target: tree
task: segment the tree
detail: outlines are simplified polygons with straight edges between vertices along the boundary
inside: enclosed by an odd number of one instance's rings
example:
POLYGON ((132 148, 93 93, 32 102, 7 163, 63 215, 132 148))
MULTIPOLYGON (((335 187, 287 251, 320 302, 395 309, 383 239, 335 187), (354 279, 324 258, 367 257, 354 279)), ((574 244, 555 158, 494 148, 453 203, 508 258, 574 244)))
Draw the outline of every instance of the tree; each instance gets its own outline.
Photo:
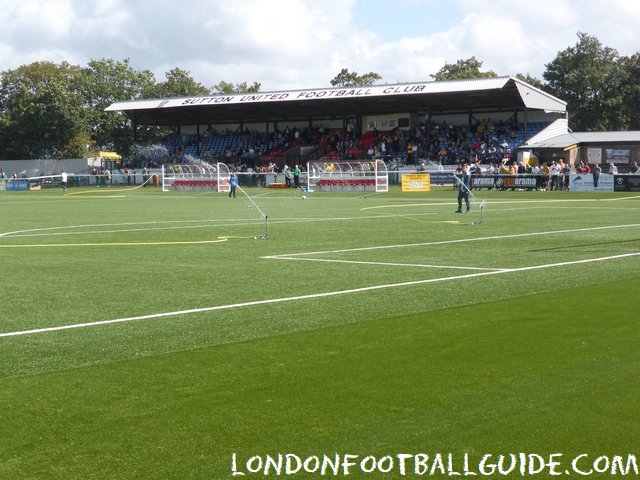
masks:
POLYGON ((76 86, 82 70, 65 62, 59 65, 49 62, 36 62, 16 69, 3 72, 0 87, 0 110, 2 114, 2 124, 0 132, 0 157, 5 158, 21 159, 36 158, 59 158, 78 155, 76 138, 88 127, 87 117, 81 97, 76 94, 76 86))
POLYGON ((640 53, 636 53, 630 57, 623 57, 621 60, 621 69, 625 76, 623 84, 623 102, 627 115, 627 128, 630 130, 640 130, 640 80, 640 53))
POLYGON ((156 85, 154 89, 154 95, 158 98, 197 96, 205 96, 211 93, 207 88, 192 78, 189 72, 178 68, 174 68, 165 74, 166 81, 156 85))
POLYGON ((547 65, 543 75, 548 84, 548 90, 555 96, 567 102, 570 115, 569 120, 571 128, 577 131, 619 130, 628 128, 628 118, 624 104, 624 92, 625 77, 617 51, 611 48, 603 47, 598 39, 585 33, 579 33, 576 45, 558 53, 557 57, 547 65))
MULTIPOLYGON (((78 93, 82 99, 89 118, 88 122, 91 134, 92 144, 103 150, 113 150, 124 154, 128 153, 133 142, 135 126, 125 114, 117 112, 105 112, 106 108, 114 102, 150 98, 154 98, 158 88, 153 73, 147 70, 139 71, 132 68, 129 64, 129 60, 117 61, 109 58, 99 60, 91 60, 83 71, 82 81, 78 86, 78 93)), ((138 132, 139 141, 153 140, 162 135, 165 131, 156 127, 146 127, 138 132)))
POLYGON ((544 82, 536 77, 531 76, 528 72, 526 75, 524 75, 519 73, 514 76, 518 79, 523 81, 530 85, 531 85, 541 90, 545 90, 546 86, 544 82))
POLYGON ((343 68, 338 75, 331 80, 331 85, 335 87, 356 87, 371 86, 375 84, 375 82, 382 79, 380 75, 374 72, 370 72, 360 76, 355 72, 349 72, 347 68, 343 68))
POLYGON ((430 75, 435 81, 454 80, 484 78, 493 78, 498 76, 495 72, 491 71, 485 72, 481 72, 482 62, 478 61, 474 56, 466 60, 459 60, 454 64, 445 63, 445 65, 435 74, 430 75))
POLYGON ((222 81, 213 87, 211 91, 221 94, 228 94, 251 93, 255 93, 260 92, 261 84, 257 82, 250 86, 245 82, 239 84, 235 84, 228 82, 222 81))

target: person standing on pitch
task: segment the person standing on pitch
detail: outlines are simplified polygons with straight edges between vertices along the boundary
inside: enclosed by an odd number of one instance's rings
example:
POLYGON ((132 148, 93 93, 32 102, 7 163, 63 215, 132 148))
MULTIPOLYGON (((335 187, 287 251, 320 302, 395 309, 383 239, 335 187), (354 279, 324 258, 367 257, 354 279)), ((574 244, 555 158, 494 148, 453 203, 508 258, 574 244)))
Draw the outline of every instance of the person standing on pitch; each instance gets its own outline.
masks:
POLYGON ((61 185, 63 189, 63 193, 67 191, 67 188, 68 176, 65 170, 62 170, 61 175, 61 185))
POLYGON ((600 173, 601 175, 601 169, 600 165, 596 163, 596 165, 595 163, 592 170, 591 170, 593 178, 593 182, 594 190, 598 188, 600 173))
POLYGON ((230 185, 229 198, 234 197, 232 198, 236 198, 236 189, 238 185, 238 177, 235 171, 231 173, 230 180, 230 185))
POLYGON ((459 176, 455 175, 456 180, 458 183, 458 208, 454 213, 462 213, 462 201, 465 200, 466 210, 467 214, 470 210, 470 203, 469 199, 470 191, 471 185, 470 187, 471 176, 469 172, 469 167, 467 163, 463 163, 461 172, 459 176))
POLYGON ((301 171, 301 170, 298 164, 296 164, 294 169, 293 172, 293 184, 294 188, 299 188, 299 182, 301 171))

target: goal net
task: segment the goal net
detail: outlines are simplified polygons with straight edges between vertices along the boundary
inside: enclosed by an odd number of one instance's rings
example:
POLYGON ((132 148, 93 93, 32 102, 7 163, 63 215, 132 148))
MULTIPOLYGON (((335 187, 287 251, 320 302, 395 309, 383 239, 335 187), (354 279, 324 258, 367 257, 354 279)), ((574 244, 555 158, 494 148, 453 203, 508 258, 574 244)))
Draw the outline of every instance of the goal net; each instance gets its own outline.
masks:
POLYGON ((311 192, 315 189, 321 191, 364 191, 387 192, 389 183, 387 166, 381 159, 373 159, 369 161, 336 161, 324 160, 307 163, 308 188, 311 192))
POLYGON ((163 166, 161 174, 162 175, 161 182, 163 191, 175 190, 180 191, 209 191, 228 192, 230 189, 230 172, 229 168, 225 163, 219 162, 215 164, 211 164, 204 162, 194 164, 167 164, 163 166))

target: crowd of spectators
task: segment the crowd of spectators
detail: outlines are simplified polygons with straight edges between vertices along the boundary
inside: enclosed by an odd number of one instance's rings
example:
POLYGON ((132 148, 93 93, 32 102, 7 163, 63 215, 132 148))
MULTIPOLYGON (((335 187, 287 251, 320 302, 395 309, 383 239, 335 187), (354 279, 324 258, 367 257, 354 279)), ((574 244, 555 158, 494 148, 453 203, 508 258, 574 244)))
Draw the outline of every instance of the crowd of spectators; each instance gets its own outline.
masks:
POLYGON ((483 163, 495 162, 510 159, 522 138, 514 126, 507 122, 501 121, 494 124, 489 118, 477 121, 473 126, 449 124, 445 121, 427 127, 423 122, 416 128, 407 131, 397 128, 387 132, 373 131, 374 139, 367 148, 367 156, 374 158, 399 157, 406 165, 418 165, 422 162, 430 162, 442 165, 454 165, 478 159, 483 163))
POLYGON ((473 126, 449 124, 445 121, 428 127, 424 122, 410 130, 398 128, 382 131, 376 129, 361 134, 361 128, 356 122, 348 121, 344 129, 327 129, 320 125, 300 129, 287 126, 281 128, 276 125, 270 133, 244 130, 218 132, 209 127, 202 135, 173 135, 166 138, 164 142, 172 161, 181 162, 186 158, 197 156, 206 160, 212 159, 265 157, 269 159, 283 154, 294 147, 313 146, 324 156, 336 159, 354 159, 371 158, 394 159, 402 164, 418 165, 422 162, 436 162, 443 165, 454 165, 477 157, 484 163, 510 158, 521 140, 517 130, 510 122, 499 121, 495 123, 489 118, 477 121, 473 126))

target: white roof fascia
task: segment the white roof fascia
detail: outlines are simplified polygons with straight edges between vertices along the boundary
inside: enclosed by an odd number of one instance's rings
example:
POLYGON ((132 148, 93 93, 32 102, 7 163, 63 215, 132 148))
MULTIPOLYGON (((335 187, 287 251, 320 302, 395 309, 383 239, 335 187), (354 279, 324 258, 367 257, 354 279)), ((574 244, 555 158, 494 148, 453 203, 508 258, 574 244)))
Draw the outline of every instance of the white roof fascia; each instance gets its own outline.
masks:
POLYGON ((564 118, 556 120, 550 125, 540 132, 526 141, 520 148, 525 148, 532 145, 543 143, 548 140, 560 136, 569 134, 568 119, 564 118))
POLYGON ((560 113, 566 113, 567 107, 567 103, 539 89, 516 78, 512 78, 527 109, 543 110, 549 113, 557 112, 560 113))
POLYGON ((221 94, 198 97, 186 97, 117 102, 107 107, 104 111, 114 111, 197 106, 201 105, 254 103, 261 102, 275 102, 309 100, 318 100, 334 98, 379 97, 398 95, 409 95, 437 93, 463 92, 503 88, 511 77, 497 77, 493 78, 414 83, 357 87, 325 88, 284 91, 250 93, 236 94, 221 94))

